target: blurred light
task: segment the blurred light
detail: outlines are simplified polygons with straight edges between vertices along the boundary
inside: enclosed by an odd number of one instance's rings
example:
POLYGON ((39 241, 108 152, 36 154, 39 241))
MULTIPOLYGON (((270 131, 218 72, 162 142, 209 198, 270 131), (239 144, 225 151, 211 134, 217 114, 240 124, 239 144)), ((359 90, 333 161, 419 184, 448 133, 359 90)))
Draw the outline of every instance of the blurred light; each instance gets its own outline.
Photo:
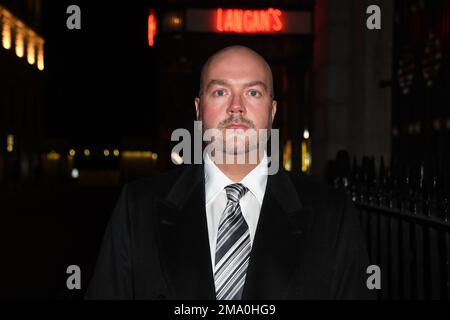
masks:
POLYGON ((70 149, 69 151, 69 155, 73 157, 73 155, 74 157, 76 153, 74 149, 70 149))
POLYGON ((154 155, 152 152, 148 151, 125 151, 123 152, 122 153, 122 157, 132 159, 130 158, 137 159, 142 158, 153 159, 154 155))
POLYGON ((307 142, 303 141, 301 144, 301 171, 304 173, 308 172, 311 164, 311 158, 310 154, 308 150, 308 146, 307 142))
POLYGON ((183 31, 184 20, 183 19, 183 13, 179 11, 169 11, 171 12, 166 12, 162 17, 161 25, 163 26, 160 28, 165 30, 163 31, 173 32, 177 32, 183 31))
POLYGON ((21 58, 24 56, 24 44, 23 35, 19 32, 17 35, 15 45, 15 51, 17 56, 21 58))
POLYGON ((177 26, 181 25, 182 23, 182 22, 181 18, 176 16, 172 16, 170 22, 170 24, 176 27, 177 26))
POLYGON ((184 161, 182 157, 176 152, 172 152, 171 154, 171 158, 173 162, 174 163, 178 165, 184 164, 183 163, 184 161))
POLYGON ((110 155, 110 151, 107 149, 105 149, 104 152, 103 151, 105 157, 108 157, 110 155))
POLYGON ((289 139, 284 146, 283 151, 283 166, 286 171, 291 171, 292 169, 292 143, 289 139))
POLYGON ((17 23, 16 28, 15 50, 17 56, 21 58, 24 56, 24 31, 23 27, 21 23, 17 23))
POLYGON ((27 60, 29 64, 33 65, 35 62, 35 47, 34 40, 31 32, 30 35, 28 39, 27 50, 27 60))
POLYGON ((60 154, 54 151, 51 151, 51 152, 47 154, 47 159, 50 160, 59 160, 60 158, 60 154))
POLYGON ((310 134, 308 130, 306 128, 303 133, 303 138, 306 140, 308 140, 310 136, 310 134))
POLYGON ((7 136, 7 151, 9 152, 13 152, 14 148, 14 135, 10 134, 9 134, 7 136))
POLYGON ((89 149, 85 149, 84 151, 84 155, 87 157, 90 156, 91 153, 89 149))
POLYGON ((153 160, 157 160, 158 156, 157 153, 153 153, 151 156, 153 160))
POLYGON ((114 156, 118 157, 120 154, 119 150, 115 149, 113 152, 114 156))
POLYGON ((43 41, 39 43, 37 49, 37 66, 40 71, 43 71, 44 69, 44 46, 43 41))
POLYGON ((77 179, 79 176, 79 170, 77 168, 73 168, 71 171, 71 176, 72 178, 77 179))
MULTIPOLYGON (((12 40, 12 36, 10 20, 9 14, 8 14, 0 9, 0 14, 1 12, 3 17, 2 36, 2 45, 5 49, 9 49, 11 48, 12 40)), ((0 17, 1 19, 1 14, 0 17)))
POLYGON ((157 28, 157 24, 155 14, 153 9, 150 9, 150 12, 148 18, 148 43, 150 47, 153 47, 154 45, 154 39, 156 35, 157 28))
POLYGON ((283 15, 282 10, 270 8, 263 10, 253 10, 231 9, 226 9, 218 8, 216 11, 216 19, 215 23, 217 31, 221 32, 242 33, 276 33, 282 31, 284 26, 282 21, 283 15))
POLYGON ((44 39, 37 34, 29 27, 16 17, 10 12, 0 5, 1 38, 2 46, 6 49, 12 49, 13 37, 14 37, 15 52, 17 56, 21 58, 25 56, 25 49, 26 51, 26 58, 29 64, 35 64, 37 60, 37 66, 39 70, 44 70, 44 39))
POLYGON ((183 23, 183 19, 181 13, 177 12, 171 12, 164 17, 164 25, 173 31, 178 30, 182 27, 183 23))

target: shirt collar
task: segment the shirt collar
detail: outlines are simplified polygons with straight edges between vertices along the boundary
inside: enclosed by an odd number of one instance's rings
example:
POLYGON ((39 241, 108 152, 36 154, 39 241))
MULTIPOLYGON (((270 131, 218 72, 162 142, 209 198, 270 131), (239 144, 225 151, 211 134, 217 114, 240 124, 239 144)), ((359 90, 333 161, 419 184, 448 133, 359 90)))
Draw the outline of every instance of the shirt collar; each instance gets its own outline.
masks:
MULTIPOLYGON (((205 183, 205 200, 207 204, 215 198, 226 186, 235 183, 230 179, 220 170, 207 153, 204 157, 205 183)), ((240 183, 247 187, 256 198, 261 206, 262 204, 266 188, 268 173, 268 161, 267 156, 266 153, 260 163, 249 173, 242 179, 240 183)))

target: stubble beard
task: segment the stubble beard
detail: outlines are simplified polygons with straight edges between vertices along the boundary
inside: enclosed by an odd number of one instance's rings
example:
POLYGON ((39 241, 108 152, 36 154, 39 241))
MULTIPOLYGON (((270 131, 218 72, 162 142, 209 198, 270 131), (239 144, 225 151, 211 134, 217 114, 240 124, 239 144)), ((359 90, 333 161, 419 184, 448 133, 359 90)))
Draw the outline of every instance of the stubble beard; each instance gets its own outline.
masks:
POLYGON ((202 121, 202 129, 203 135, 208 129, 218 130, 221 135, 219 138, 220 143, 216 143, 216 137, 214 136, 208 144, 214 144, 212 149, 216 152, 211 156, 225 158, 227 155, 233 157, 246 155, 245 156, 247 162, 250 157, 250 153, 255 152, 259 154, 258 158, 267 150, 267 141, 270 139, 273 120, 270 111, 267 126, 267 128, 257 129, 252 121, 243 117, 240 115, 234 115, 220 122, 216 128, 207 128, 204 121, 201 106, 200 108, 199 117, 202 121), (248 130, 238 129, 225 129, 225 127, 234 122, 244 124, 248 126, 248 130), (260 136, 260 130, 266 130, 265 135, 260 136))

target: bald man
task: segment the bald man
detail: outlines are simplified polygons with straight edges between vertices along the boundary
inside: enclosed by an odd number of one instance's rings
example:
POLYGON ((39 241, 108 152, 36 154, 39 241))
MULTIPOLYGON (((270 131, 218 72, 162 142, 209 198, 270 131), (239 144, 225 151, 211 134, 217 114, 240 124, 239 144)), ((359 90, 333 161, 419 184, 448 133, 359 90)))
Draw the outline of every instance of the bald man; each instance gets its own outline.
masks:
POLYGON ((201 72, 199 96, 194 101, 197 120, 201 120, 204 132, 214 131, 214 137, 206 144, 202 165, 189 165, 157 177, 142 179, 125 185, 119 200, 107 226, 94 274, 86 295, 89 299, 205 299, 209 300, 288 299, 371 299, 372 294, 366 286, 368 261, 366 249, 355 210, 346 196, 308 178, 296 176, 281 170, 270 175, 265 139, 250 140, 251 134, 270 131, 278 106, 274 99, 272 73, 267 62, 257 52, 242 46, 232 46, 221 50, 208 59, 201 72))

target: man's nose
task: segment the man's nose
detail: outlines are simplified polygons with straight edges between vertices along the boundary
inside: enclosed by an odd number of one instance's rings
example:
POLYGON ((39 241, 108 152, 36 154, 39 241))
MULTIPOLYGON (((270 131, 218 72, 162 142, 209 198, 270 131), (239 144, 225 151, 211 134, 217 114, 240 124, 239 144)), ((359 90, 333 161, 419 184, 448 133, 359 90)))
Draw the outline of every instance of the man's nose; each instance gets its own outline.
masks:
POLYGON ((236 113, 243 114, 246 112, 244 102, 240 94, 233 94, 232 97, 231 102, 227 111, 230 113, 236 113))

